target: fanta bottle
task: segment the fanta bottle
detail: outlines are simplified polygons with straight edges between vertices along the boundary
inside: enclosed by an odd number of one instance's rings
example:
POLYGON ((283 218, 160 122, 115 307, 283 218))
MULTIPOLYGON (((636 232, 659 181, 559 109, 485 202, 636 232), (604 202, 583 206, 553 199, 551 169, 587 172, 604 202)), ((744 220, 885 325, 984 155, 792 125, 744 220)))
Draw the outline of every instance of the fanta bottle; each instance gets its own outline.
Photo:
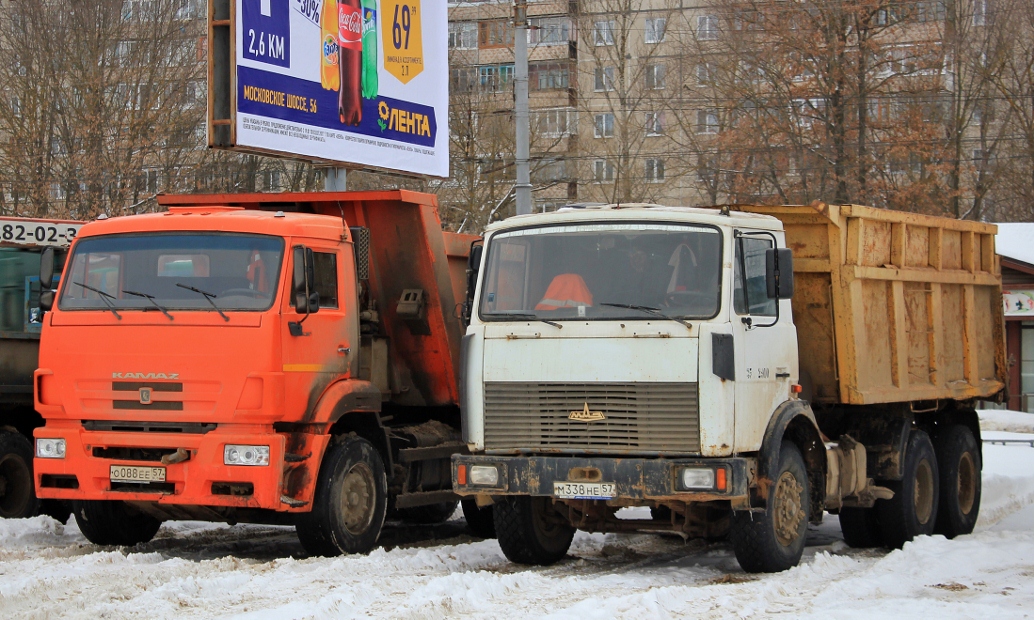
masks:
POLYGON ((338 91, 340 79, 339 71, 338 18, 337 0, 324 0, 320 16, 321 34, 321 84, 324 89, 338 91))
POLYGON ((362 74, 361 85, 363 98, 370 99, 376 99, 378 92, 378 84, 377 61, 378 57, 377 34, 377 0, 361 0, 363 16, 362 39, 363 54, 362 59, 362 74))

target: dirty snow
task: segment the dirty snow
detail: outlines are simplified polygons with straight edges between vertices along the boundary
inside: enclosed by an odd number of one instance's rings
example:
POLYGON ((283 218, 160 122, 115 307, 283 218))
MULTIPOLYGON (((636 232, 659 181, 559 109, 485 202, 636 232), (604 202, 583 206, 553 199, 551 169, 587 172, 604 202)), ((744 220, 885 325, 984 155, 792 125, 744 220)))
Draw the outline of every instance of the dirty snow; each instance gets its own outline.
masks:
MULTIPOLYGON (((265 619, 379 617, 449 618, 454 617, 657 618, 680 617, 725 618, 783 616, 792 617, 918 617, 1013 618, 1034 617, 1034 449, 1028 445, 984 445, 984 497, 976 533, 950 541, 938 536, 920 538, 898 551, 852 550, 843 543, 835 515, 812 529, 802 566, 780 574, 759 576, 742 573, 727 543, 705 544, 669 536, 577 534, 568 559, 550 568, 524 568, 507 563, 494 541, 482 541, 466 535, 460 515, 440 526, 405 530, 390 526, 382 540, 390 547, 362 556, 329 559, 306 558, 291 528, 182 522, 165 524, 154 541, 131 549, 100 547, 87 543, 72 520, 65 526, 47 517, 0 522, 0 609, 3 618, 127 618, 220 617, 265 619)), ((996 413, 984 419, 985 435, 1006 438, 1024 437, 997 430, 996 413)))

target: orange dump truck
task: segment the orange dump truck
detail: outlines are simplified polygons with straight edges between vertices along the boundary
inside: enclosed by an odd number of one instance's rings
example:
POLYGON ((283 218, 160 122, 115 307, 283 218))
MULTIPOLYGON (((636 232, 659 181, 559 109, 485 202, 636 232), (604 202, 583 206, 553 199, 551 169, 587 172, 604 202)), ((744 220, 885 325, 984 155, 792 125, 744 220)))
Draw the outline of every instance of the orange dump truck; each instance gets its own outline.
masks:
MULTIPOLYGON (((82 533, 97 544, 133 544, 151 539, 163 520, 184 519, 295 524, 306 551, 321 555, 364 552, 375 546, 387 513, 423 523, 446 519, 457 506, 451 487, 449 457, 460 449, 457 372, 462 327, 456 305, 464 299, 466 259, 473 237, 442 232, 434 196, 405 191, 260 195, 165 196, 160 199, 167 212, 100 220, 84 226, 66 262, 57 295, 41 301, 46 309, 35 386, 35 406, 47 423, 35 431, 35 480, 39 497, 71 500, 82 533)), ((51 277, 44 259, 41 280, 51 277)))

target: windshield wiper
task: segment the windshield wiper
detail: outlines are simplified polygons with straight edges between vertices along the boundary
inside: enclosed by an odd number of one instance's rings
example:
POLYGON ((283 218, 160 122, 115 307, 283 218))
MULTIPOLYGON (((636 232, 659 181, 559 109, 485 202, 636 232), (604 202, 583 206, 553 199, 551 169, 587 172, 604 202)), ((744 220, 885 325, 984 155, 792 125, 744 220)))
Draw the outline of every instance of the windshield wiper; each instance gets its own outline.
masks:
POLYGON ((564 328, 561 324, 556 322, 539 317, 533 314, 522 313, 498 312, 496 313, 486 313, 486 316, 497 316, 515 319, 518 320, 528 320, 539 321, 560 329, 564 328))
POLYGON ((74 281, 73 283, 86 289, 97 293, 108 308, 116 317, 119 321, 122 318, 116 310, 114 304, 108 299, 116 299, 114 296, 100 289, 74 281))
POLYGON ((166 316, 171 320, 175 318, 168 312, 166 308, 159 304, 155 300, 155 296, 145 293, 123 289, 122 292, 126 294, 145 298, 166 316))
POLYGON ((220 315, 225 321, 229 321, 229 317, 217 306, 213 300, 217 295, 202 290, 191 286, 180 283, 176 283, 176 286, 203 295, 205 298, 220 315))
POLYGON ((662 312, 657 308, 646 306, 629 304, 613 303, 601 303, 597 305, 637 310, 654 315, 658 317, 675 321, 681 324, 691 330, 692 326, 681 318, 667 315, 662 312))

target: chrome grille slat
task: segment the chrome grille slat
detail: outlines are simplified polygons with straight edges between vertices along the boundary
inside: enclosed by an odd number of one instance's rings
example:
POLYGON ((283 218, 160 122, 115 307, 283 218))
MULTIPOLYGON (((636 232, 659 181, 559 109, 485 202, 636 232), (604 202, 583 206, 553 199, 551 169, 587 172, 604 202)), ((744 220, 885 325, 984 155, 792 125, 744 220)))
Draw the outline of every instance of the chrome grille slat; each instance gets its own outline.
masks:
POLYGON ((582 450, 624 452, 630 449, 653 452, 700 454, 698 395, 697 383, 581 383, 487 382, 485 386, 485 448, 489 450, 524 449, 542 449, 577 452, 582 450), (606 419, 587 423, 569 419, 570 412, 584 409, 585 402, 594 411, 602 411, 606 419))

